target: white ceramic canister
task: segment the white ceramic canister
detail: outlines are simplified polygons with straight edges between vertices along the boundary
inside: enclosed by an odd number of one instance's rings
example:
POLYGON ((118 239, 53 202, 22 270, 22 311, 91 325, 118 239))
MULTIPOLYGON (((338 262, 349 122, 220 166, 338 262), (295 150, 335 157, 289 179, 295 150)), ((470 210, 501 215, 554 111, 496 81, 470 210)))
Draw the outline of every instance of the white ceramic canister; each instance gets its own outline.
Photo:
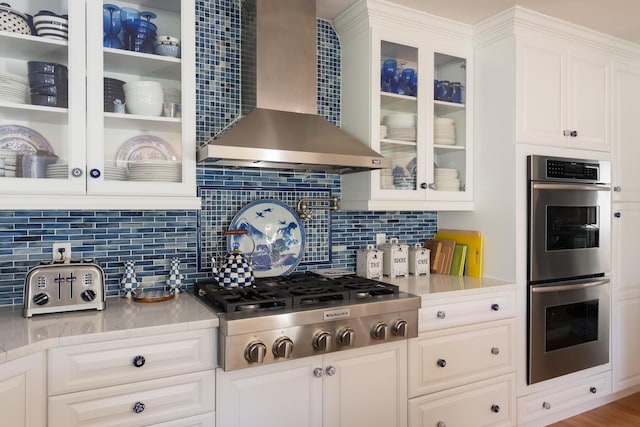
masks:
POLYGON ((426 248, 425 249, 421 243, 417 243, 409 249, 409 273, 415 275, 430 274, 430 250, 426 248))
POLYGON ((383 274, 383 258, 384 256, 383 251, 376 249, 374 245, 370 244, 364 249, 357 250, 357 254, 356 275, 370 279, 382 278, 383 274))
POLYGON ((383 261, 383 274, 390 277, 407 276, 408 274, 408 245, 404 244, 399 244, 397 238, 392 238, 390 241, 379 246, 379 248, 384 252, 383 261))

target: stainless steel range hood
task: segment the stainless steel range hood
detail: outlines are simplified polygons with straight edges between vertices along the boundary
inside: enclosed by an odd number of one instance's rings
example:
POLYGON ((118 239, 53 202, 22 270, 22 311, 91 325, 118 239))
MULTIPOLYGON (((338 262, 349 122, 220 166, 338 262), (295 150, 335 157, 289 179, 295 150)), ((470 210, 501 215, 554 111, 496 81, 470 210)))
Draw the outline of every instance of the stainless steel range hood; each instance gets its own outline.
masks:
POLYGON ((217 165, 252 167, 333 170, 346 173, 391 167, 391 161, 316 114, 317 106, 317 64, 315 0, 247 0, 242 2, 242 63, 241 116, 223 131, 198 150, 196 159, 217 165))

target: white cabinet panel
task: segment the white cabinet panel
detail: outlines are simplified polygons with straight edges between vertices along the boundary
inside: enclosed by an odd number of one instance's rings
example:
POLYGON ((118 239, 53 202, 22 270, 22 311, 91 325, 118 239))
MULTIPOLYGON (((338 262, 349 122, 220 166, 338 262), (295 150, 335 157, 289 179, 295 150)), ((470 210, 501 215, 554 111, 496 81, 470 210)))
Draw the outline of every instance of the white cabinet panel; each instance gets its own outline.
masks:
POLYGON ((45 425, 46 419, 46 382, 44 353, 39 352, 34 354, 0 364, 0 412, 2 419, 1 424, 14 427, 40 427, 45 425))
POLYGON ((178 419, 196 414, 212 412, 215 408, 215 371, 206 371, 128 384, 54 396, 49 398, 49 427, 101 426, 105 427, 142 426, 178 419))
POLYGON ((166 335, 135 338, 62 347, 52 349, 49 354, 49 394, 53 395, 63 393, 125 383, 201 370, 214 369, 215 365, 214 344, 214 333, 210 328, 166 335))

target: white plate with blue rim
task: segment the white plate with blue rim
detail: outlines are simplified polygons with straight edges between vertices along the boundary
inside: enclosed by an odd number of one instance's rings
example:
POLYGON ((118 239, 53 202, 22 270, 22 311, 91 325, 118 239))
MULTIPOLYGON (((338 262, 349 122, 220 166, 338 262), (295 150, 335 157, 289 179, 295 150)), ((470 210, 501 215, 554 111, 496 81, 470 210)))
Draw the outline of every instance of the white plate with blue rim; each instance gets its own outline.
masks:
POLYGON ((302 259, 305 246, 305 233, 302 221, 295 211, 285 203, 275 199, 260 199, 245 206, 234 216, 229 227, 230 230, 247 230, 247 234, 233 235, 227 236, 227 246, 229 251, 237 248, 251 259, 255 277, 271 277, 290 274, 295 269, 302 259))

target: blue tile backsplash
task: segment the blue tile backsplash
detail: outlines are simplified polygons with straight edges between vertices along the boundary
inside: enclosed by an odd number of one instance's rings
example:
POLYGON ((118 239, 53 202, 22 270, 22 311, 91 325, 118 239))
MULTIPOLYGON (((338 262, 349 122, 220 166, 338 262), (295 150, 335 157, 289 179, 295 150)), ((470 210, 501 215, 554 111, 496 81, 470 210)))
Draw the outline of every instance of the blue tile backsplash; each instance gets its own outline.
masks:
MULTIPOLYGON (((197 181, 203 204, 201 211, 0 211, 0 305, 22 305, 23 283, 27 271, 38 262, 52 257, 51 246, 53 242, 69 241, 75 257, 95 258, 105 270, 108 296, 117 295, 125 260, 136 260, 136 272, 144 287, 163 287, 173 256, 181 259, 181 269, 187 284, 208 276, 210 267, 208 256, 219 245, 221 234, 238 210, 247 203, 260 198, 278 198, 294 208, 301 197, 340 197, 340 176, 332 173, 282 170, 240 169, 207 166, 198 168, 197 181)), ((238 116, 240 107, 239 8, 236 0, 196 0, 196 32, 197 142, 202 145, 238 116)), ((433 236, 437 226, 437 212, 343 212, 313 209, 313 218, 305 223, 307 244, 300 270, 324 267, 355 269, 355 250, 375 242, 375 233, 386 233, 388 237, 398 237, 402 242, 411 244, 433 236)), ((329 21, 318 19, 318 113, 336 125, 340 124, 340 43, 329 21)))

